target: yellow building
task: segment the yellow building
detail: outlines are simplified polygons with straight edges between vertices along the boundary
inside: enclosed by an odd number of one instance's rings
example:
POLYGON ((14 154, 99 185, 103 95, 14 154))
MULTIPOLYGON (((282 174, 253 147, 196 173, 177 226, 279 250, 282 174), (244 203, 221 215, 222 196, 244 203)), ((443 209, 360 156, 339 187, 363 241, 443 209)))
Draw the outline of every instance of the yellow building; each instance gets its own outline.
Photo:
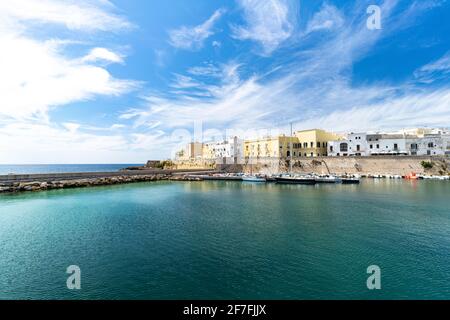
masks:
POLYGON ((213 142, 209 142, 211 143, 207 143, 203 144, 202 157, 202 158, 206 160, 210 160, 215 159, 215 149, 214 149, 216 144, 213 142))
POLYGON ((319 129, 312 129, 295 132, 293 137, 283 135, 252 140, 248 140, 244 142, 244 156, 247 158, 289 158, 291 155, 290 143, 292 142, 292 155, 294 158, 307 157, 327 156, 327 151, 328 141, 340 140, 342 136, 319 129))
POLYGON ((273 137, 267 137, 259 139, 249 140, 244 141, 244 157, 249 158, 285 158, 290 156, 290 146, 291 140, 293 145, 298 141, 295 137, 290 137, 283 135, 273 137))
POLYGON ((342 136, 319 129, 313 129, 309 130, 298 131, 293 134, 297 140, 293 147, 294 153, 294 157, 310 157, 327 156, 327 151, 328 141, 340 140, 342 136))

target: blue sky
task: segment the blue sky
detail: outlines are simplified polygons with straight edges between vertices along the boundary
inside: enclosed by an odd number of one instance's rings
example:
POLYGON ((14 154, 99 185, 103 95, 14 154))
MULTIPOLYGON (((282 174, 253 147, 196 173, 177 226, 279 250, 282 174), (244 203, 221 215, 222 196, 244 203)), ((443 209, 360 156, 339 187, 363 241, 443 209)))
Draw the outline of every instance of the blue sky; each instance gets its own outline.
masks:
POLYGON ((289 123, 294 121, 294 129, 321 128, 334 131, 384 130, 417 127, 448 127, 450 122, 450 37, 450 3, 444 0, 327 1, 277 0, 266 1, 246 0, 144 1, 104 0, 59 1, 55 0, 17 0, 0 3, 0 37, 2 44, 0 55, 0 163, 142 163, 149 159, 169 158, 180 145, 194 138, 208 140, 236 134, 245 137, 288 131, 289 123), (377 5, 381 10, 381 30, 367 29, 367 7, 377 5))

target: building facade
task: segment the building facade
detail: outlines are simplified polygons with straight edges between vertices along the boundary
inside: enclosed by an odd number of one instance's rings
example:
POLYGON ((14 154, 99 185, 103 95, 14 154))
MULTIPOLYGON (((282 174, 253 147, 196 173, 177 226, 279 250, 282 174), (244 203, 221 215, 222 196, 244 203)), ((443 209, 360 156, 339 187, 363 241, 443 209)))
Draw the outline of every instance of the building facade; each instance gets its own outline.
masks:
POLYGON ((290 147, 291 141, 293 145, 298 142, 298 138, 282 135, 274 137, 266 137, 258 139, 250 140, 246 140, 244 143, 244 158, 286 158, 290 157, 290 147))
POLYGON ((328 150, 328 141, 337 140, 343 138, 342 136, 319 129, 314 129, 310 130, 297 131, 294 135, 296 139, 294 146, 293 157, 310 157, 327 156, 328 150))
POLYGON ((386 155, 439 156, 449 154, 448 150, 450 143, 449 135, 446 131, 439 132, 423 129, 417 129, 391 133, 349 133, 345 139, 330 141, 328 143, 328 156, 371 156, 386 155))
POLYGON ((177 160, 184 161, 192 160, 201 159, 203 154, 203 144, 201 143, 195 142, 191 142, 186 145, 183 149, 176 153, 175 159, 177 160))
POLYGON ((221 142, 211 142, 203 144, 203 150, 202 155, 203 159, 210 160, 216 160, 220 163, 237 163, 243 158, 244 154, 244 142, 237 137, 233 137, 221 142))

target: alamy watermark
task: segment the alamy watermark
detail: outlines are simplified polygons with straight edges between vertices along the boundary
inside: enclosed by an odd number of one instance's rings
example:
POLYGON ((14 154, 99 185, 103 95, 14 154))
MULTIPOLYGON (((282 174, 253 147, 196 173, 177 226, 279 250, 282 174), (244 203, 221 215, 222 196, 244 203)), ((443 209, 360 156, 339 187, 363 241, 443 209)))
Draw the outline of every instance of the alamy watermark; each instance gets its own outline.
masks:
POLYGON ((68 289, 71 290, 80 290, 81 288, 81 270, 79 266, 75 265, 70 265, 72 266, 67 267, 66 273, 71 275, 67 278, 66 284, 68 289))
POLYGON ((368 289, 371 290, 380 290, 381 288, 381 268, 376 265, 372 265, 367 268, 367 274, 371 274, 370 275, 367 280, 366 284, 368 289))
POLYGON ((381 9, 379 6, 375 5, 370 5, 367 9, 367 14, 371 15, 367 18, 366 24, 368 29, 371 30, 378 30, 382 29, 381 13, 381 9))

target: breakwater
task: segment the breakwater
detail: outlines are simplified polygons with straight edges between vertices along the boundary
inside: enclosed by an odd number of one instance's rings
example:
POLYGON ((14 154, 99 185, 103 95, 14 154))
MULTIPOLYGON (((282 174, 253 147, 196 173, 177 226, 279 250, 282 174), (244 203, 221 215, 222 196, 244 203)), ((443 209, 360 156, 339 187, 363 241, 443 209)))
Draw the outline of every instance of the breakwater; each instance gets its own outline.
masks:
MULTIPOLYGON (((432 175, 441 176, 450 174, 450 157, 430 157, 408 156, 374 156, 372 157, 318 157, 312 158, 294 159, 293 166, 293 173, 304 174, 308 173, 321 174, 330 174, 343 175, 347 174, 370 175, 398 175, 403 176, 413 172, 423 175, 432 175), (421 162, 427 162, 431 164, 431 167, 424 167, 421 162)), ((286 160, 277 160, 265 158, 260 158, 253 161, 248 161, 244 166, 243 172, 257 172, 263 174, 272 174, 289 172, 289 162, 286 160)))
POLYGON ((139 182, 144 182, 165 180, 188 181, 196 181, 200 179, 186 177, 186 174, 200 174, 209 173, 213 171, 184 170, 142 170, 138 172, 134 171, 106 172, 101 173, 97 172, 48 174, 11 175, 0 176, 0 193, 5 193, 31 191, 40 191, 58 189, 90 187, 139 182))

